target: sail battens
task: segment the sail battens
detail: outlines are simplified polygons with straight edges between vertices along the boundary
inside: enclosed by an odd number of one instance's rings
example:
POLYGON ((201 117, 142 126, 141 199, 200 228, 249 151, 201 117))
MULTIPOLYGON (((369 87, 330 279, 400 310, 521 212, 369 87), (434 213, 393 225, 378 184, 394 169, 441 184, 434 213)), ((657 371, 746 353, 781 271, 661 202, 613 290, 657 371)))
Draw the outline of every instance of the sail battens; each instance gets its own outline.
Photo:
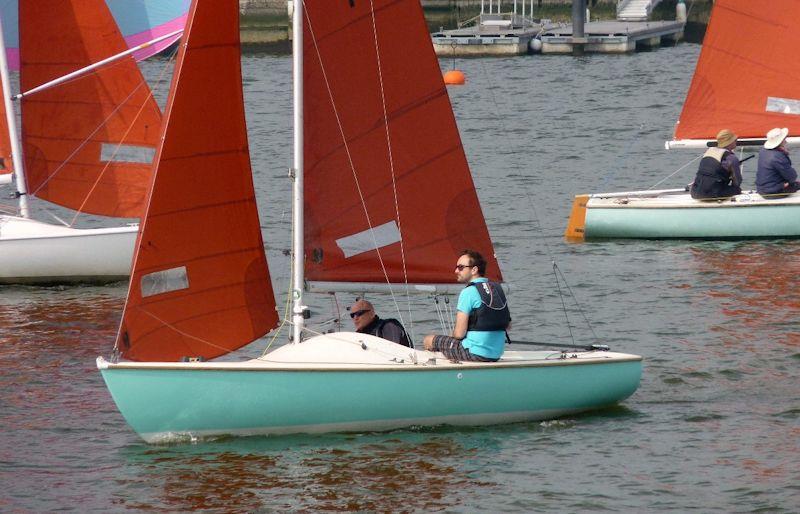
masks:
POLYGON ((383 283, 446 283, 453 280, 452 267, 463 248, 479 250, 488 260, 487 275, 498 281, 501 277, 437 59, 432 49, 422 10, 417 2, 384 0, 333 3, 323 0, 304 1, 304 163, 305 277, 312 281, 383 283))
POLYGON ((762 3, 749 0, 717 0, 714 5, 697 65, 674 136, 674 140, 693 140, 714 139, 718 131, 724 128, 732 129, 740 138, 761 139, 770 129, 776 127, 788 127, 790 136, 800 136, 800 105, 800 81, 790 79, 800 77, 800 62, 796 59, 788 59, 780 49, 800 48, 800 34, 796 23, 800 18, 800 2, 793 0, 771 0, 767 9, 762 3))
POLYGON ((238 21, 238 5, 234 2, 195 2, 190 12, 185 45, 180 48, 165 115, 166 122, 154 163, 155 173, 135 253, 129 292, 117 343, 123 357, 134 360, 176 361, 186 356, 212 358, 236 349, 262 336, 277 325, 278 318, 259 224, 249 156, 241 80, 238 21), (187 286, 149 296, 144 295, 142 279, 149 273, 184 267, 187 286), (207 70, 215 70, 211 78, 207 70))

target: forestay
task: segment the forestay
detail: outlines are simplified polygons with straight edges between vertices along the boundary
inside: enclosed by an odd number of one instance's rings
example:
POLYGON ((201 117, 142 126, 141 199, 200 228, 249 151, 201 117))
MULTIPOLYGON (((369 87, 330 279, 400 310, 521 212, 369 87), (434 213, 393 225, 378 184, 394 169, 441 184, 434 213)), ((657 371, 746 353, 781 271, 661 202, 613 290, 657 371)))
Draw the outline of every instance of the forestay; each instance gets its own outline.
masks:
POLYGON ((252 180, 241 83, 238 11, 233 2, 197 2, 189 17, 191 38, 181 47, 165 113, 163 140, 157 153, 154 179, 136 250, 128 297, 116 346, 124 358, 148 361, 175 361, 185 357, 212 358, 246 345, 275 327, 278 319, 260 229, 252 180))
POLYGON ((340 290, 355 281, 363 291, 371 285, 386 288, 388 284, 450 284, 454 282, 453 266, 462 248, 478 249, 488 260, 487 275, 495 280, 502 280, 443 80, 419 3, 384 0, 349 2, 304 1, 304 140, 305 272, 307 281, 325 281, 327 290, 340 290))

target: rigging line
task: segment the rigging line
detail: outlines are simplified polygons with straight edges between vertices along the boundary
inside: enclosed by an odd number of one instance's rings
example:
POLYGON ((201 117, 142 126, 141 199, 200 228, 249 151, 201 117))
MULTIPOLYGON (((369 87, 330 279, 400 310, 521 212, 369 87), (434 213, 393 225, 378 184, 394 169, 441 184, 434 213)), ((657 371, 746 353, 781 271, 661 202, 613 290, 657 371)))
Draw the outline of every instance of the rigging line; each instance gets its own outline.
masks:
MULTIPOLYGON (((570 322, 565 300, 561 288, 556 270, 560 271, 556 263, 555 255, 552 250, 544 234, 544 230, 536 209, 535 205, 532 199, 527 185, 523 183, 523 189, 533 212, 536 223, 538 229, 536 238, 543 242, 547 253, 551 260, 557 288, 561 302, 571 340, 575 343, 575 339, 570 322)), ((495 94, 494 89, 490 88, 491 98, 495 107, 495 112, 501 112, 495 94)), ((481 61, 481 68, 485 77, 491 82, 491 79, 486 70, 485 64, 481 61)), ((503 117, 499 117, 501 125, 506 133, 508 132, 503 117)), ((580 312, 583 312, 578 303, 577 297, 572 293, 573 299, 580 312)), ((594 330, 584 314, 584 319, 594 335, 594 330)), ((566 286, 569 287, 565 276, 561 274, 566 286)))
POLYGON ((646 190, 650 190, 659 185, 673 176, 687 167, 698 159, 702 158, 703 154, 700 154, 684 165, 679 168, 668 176, 657 182, 646 189, 646 190))
MULTIPOLYGON (((165 321, 140 305, 136 307, 137 310, 151 317, 160 323, 161 325, 171 329, 182 336, 195 340, 199 342, 220 350, 224 350, 224 353, 230 353, 232 350, 226 347, 221 346, 188 333, 181 330, 174 325, 165 321)), ((115 351, 117 350, 116 343, 115 345, 115 351)))
POLYGON ((554 266, 558 273, 561 277, 564 282, 564 284, 574 301, 579 313, 581 314, 586 324, 589 328, 594 338, 596 343, 600 343, 600 339, 595 332, 593 326, 592 326, 580 305, 577 301, 577 297, 572 290, 563 273, 554 261, 554 266))
POLYGON ((451 308, 450 299, 449 301, 449 296, 445 295, 444 296, 445 312, 447 317, 446 318, 448 322, 448 327, 451 334, 454 329, 453 312, 451 308))
MULTIPOLYGON (((156 104, 153 89, 149 93, 143 101, 132 122, 128 127, 120 141, 116 146, 110 158, 98 175, 94 183, 85 197, 79 208, 76 212, 69 226, 73 226, 91 196, 94 192, 100 181, 114 159, 133 128, 134 123, 139 119, 145 107, 150 99, 156 104)), ((112 115, 122 108, 133 95, 143 84, 147 86, 147 82, 142 74, 142 81, 126 99, 114 111, 112 115)), ((165 65, 162 70, 156 85, 161 84, 167 66, 165 65)), ((103 123, 103 126, 111 117, 110 115, 103 123)), ((84 141, 83 147, 89 141, 84 141)), ((172 58, 167 61, 168 65, 172 58)))
MULTIPOLYGON (((293 284, 291 278, 288 282, 288 292, 287 290, 284 312, 281 322, 274 334, 267 344, 262 353, 262 357, 267 354, 269 350, 280 334, 290 318, 291 312, 293 284)), ((290 265, 289 276, 293 277, 293 271, 294 259, 290 258, 290 265)))
MULTIPOLYGON (((377 65, 386 138, 395 208, 396 216, 400 238, 401 259, 403 271, 404 282, 406 289, 406 300, 408 308, 409 323, 412 341, 414 337, 414 329, 409 286, 402 229, 397 191, 392 148, 386 104, 385 91, 382 74, 382 64, 380 56, 380 51, 378 39, 374 5, 373 0, 370 0, 370 7, 377 65)), ((400 311, 399 305, 395 302, 401 323, 405 325, 402 313, 400 311)))
POLYGON ((444 334, 448 334, 447 328, 444 317, 441 310, 439 303, 438 295, 434 295, 434 303, 438 319, 440 323, 441 328, 444 334))
MULTIPOLYGON (((107 123, 116 113, 138 90, 142 84, 147 84, 146 80, 143 80, 125 99, 118 107, 111 112, 107 118, 100 122, 100 123, 93 132, 91 132, 83 142, 62 162, 60 166, 53 171, 43 182, 39 187, 28 194, 35 196, 63 167, 69 161, 89 142, 89 138, 93 137, 100 129, 104 127, 107 123)), ((171 56, 165 65, 160 76, 155 85, 161 84, 166 67, 173 58, 171 56)), ((67 83, 86 77, 87 75, 73 79, 67 83)), ((104 67, 103 69, 108 69, 104 67)))
POLYGON ((558 267, 554 259, 552 263, 553 270, 560 299, 561 299, 562 307, 564 313, 570 337, 574 346, 576 344, 574 336, 569 318, 568 312, 564 298, 564 295, 561 289, 557 271, 558 267))
POLYGON ((53 172, 49 174, 39 187, 29 194, 35 196, 70 160, 89 143, 90 139, 107 124, 107 123, 122 107, 141 87, 147 81, 142 81, 123 101, 93 130, 53 172))
MULTIPOLYGON (((69 225, 73 226, 77 219, 81 214, 83 209, 96 189, 104 175, 111 165, 120 149, 122 145, 122 141, 125 141, 133 128, 132 123, 125 132, 120 143, 116 145, 110 157, 100 172, 88 192, 85 196, 83 201, 75 213, 69 225)), ((146 100, 140 107, 134 119, 134 122, 138 120, 147 102, 146 100)), ((149 97, 152 98, 152 92, 149 97)))
MULTIPOLYGON (((373 227, 354 164, 347 139, 343 128, 338 109, 334 100, 328 77, 313 29, 308 10, 304 8, 303 11, 305 15, 315 52, 319 61, 323 78, 334 115, 342 140, 347 157, 353 176, 358 194, 363 208, 369 231, 375 245, 375 250, 392 299, 398 311, 400 310, 391 282, 376 239, 373 227)), ((305 4, 305 0, 301 0, 305 4)))

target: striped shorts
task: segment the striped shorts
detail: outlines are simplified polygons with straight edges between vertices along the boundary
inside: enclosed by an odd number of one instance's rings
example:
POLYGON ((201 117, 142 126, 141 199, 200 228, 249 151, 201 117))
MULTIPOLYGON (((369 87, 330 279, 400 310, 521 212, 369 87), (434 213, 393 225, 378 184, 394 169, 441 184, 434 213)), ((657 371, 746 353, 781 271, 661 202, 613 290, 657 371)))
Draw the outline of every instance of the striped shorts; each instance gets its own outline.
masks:
POLYGON ((451 336, 439 335, 435 335, 433 342, 433 351, 442 352, 449 360, 456 362, 466 361, 489 362, 496 362, 498 359, 487 358, 479 355, 473 354, 468 349, 463 347, 462 341, 451 336))

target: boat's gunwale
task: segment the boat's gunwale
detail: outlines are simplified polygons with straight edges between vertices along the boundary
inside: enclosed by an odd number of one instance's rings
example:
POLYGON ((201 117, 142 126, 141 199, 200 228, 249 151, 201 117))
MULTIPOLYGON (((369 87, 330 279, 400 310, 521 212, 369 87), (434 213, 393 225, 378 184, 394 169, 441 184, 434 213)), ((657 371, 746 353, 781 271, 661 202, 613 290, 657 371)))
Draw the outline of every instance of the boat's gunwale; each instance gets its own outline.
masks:
POLYGON ((386 364, 358 363, 345 363, 341 364, 305 362, 289 363, 282 363, 259 358, 246 361, 257 365, 246 366, 236 362, 139 362, 127 361, 114 363, 107 361, 102 357, 97 357, 97 367, 101 370, 131 370, 216 371, 257 372, 336 372, 431 371, 475 369, 494 369, 606 364, 615 363, 640 362, 644 359, 639 355, 600 351, 596 352, 567 352, 567 358, 559 357, 563 353, 555 350, 552 355, 560 355, 553 359, 522 359, 514 361, 484 362, 453 362, 443 357, 435 357, 445 362, 432 364, 426 362, 386 364), (573 358, 568 356, 588 353, 597 353, 599 357, 583 358, 573 358), (601 354, 606 354, 606 358, 600 358, 601 354))
MULTIPOLYGON (((665 201, 665 197, 655 197, 631 195, 627 196, 613 196, 613 192, 605 196, 598 194, 591 195, 586 203, 586 210, 611 209, 704 209, 768 207, 772 208, 779 207, 800 207, 800 195, 791 194, 784 196, 772 198, 765 198, 757 193, 751 192, 728 198, 701 200, 691 198, 688 194, 682 196, 686 196, 686 201, 680 198, 681 203, 665 201), (746 198, 737 200, 740 196, 746 198)), ((678 195, 669 195, 674 198, 678 195)))

